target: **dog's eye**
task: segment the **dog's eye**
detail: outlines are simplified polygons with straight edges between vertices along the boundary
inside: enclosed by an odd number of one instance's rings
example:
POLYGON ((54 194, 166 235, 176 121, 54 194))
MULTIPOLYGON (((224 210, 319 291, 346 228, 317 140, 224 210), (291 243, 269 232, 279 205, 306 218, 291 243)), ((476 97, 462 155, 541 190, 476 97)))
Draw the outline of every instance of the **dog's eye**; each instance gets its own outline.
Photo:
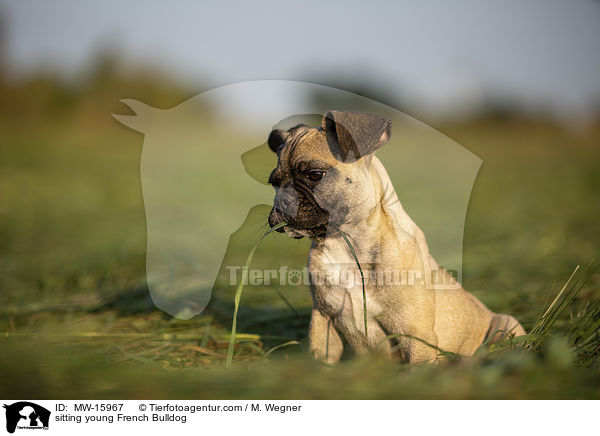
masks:
POLYGON ((308 178, 313 181, 318 181, 322 179, 325 175, 325 171, 321 171, 316 170, 312 171, 309 171, 308 174, 308 178))

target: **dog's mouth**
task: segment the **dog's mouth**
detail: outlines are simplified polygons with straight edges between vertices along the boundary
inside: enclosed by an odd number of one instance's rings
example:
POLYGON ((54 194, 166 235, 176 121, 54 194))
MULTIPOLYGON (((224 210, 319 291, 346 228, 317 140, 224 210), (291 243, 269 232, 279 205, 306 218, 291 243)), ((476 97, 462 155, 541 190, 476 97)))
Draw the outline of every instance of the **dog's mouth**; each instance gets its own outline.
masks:
POLYGON ((288 225, 276 230, 284 232, 289 236, 295 239, 302 239, 303 237, 316 238, 325 236, 327 232, 327 225, 320 225, 315 227, 309 228, 296 228, 288 225))
POLYGON ((284 226, 276 229, 277 232, 284 233, 293 238, 300 239, 305 237, 314 238, 325 236, 327 231, 327 223, 320 223, 313 225, 303 225, 297 222, 297 220, 287 216, 278 209, 273 207, 269 216, 268 221, 269 225, 271 228, 283 222, 288 223, 284 226))

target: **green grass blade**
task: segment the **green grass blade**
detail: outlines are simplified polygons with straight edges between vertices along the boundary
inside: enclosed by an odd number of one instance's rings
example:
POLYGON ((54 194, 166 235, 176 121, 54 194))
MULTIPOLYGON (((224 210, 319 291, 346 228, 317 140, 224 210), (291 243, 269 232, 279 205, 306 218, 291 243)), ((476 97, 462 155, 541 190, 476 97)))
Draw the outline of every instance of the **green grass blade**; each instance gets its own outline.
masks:
POLYGON ((264 354, 263 358, 268 358, 268 356, 272 354, 275 351, 282 348, 293 345, 298 345, 302 344, 299 341, 293 340, 282 344, 280 344, 274 347, 269 350, 264 354))
POLYGON ((367 303, 365 286, 364 275, 359 261, 355 251, 352 245, 347 236, 336 224, 330 223, 340 234, 343 238, 345 242, 348 246, 360 272, 362 284, 363 306, 364 323, 365 333, 365 340, 368 341, 367 318, 367 303))
MULTIPOLYGON (((445 350, 422 339, 416 336, 409 334, 392 334, 388 335, 379 342, 379 346, 380 345, 392 339, 401 338, 407 338, 416 340, 437 351, 438 353, 438 357, 444 357, 450 359, 457 359, 460 357, 458 354, 445 350)), ((400 347, 396 345, 392 349, 393 352, 400 347)))
MULTIPOLYGON (((593 266, 594 260, 582 271, 579 271, 580 266, 577 266, 567 281, 542 316, 540 316, 531 330, 530 335, 532 339, 527 341, 525 345, 529 350, 534 351, 539 350, 542 345, 544 340, 549 334, 557 320, 566 312, 567 308, 571 306, 580 292, 592 276, 596 271, 600 265, 593 266), (574 277, 576 279, 573 283, 574 277)), ((586 332, 582 330, 583 324, 574 323, 570 330, 570 335, 574 337, 580 336, 586 332)))
POLYGON ((277 225, 268 230, 256 243, 251 250, 248 256, 244 267, 242 270, 242 276, 240 282, 237 287, 234 299, 234 310, 231 331, 225 366, 230 367, 232 363, 236 335, 238 311, 244 284, 248 274, 248 269, 256 250, 265 237, 274 231, 288 224, 284 222, 277 225))

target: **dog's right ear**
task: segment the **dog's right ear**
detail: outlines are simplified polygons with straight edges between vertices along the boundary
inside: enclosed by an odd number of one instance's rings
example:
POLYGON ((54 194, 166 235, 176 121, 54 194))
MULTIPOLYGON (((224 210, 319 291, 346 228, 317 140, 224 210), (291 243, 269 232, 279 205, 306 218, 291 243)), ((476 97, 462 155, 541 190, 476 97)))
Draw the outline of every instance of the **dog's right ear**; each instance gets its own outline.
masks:
POLYGON ((343 161, 350 159, 357 160, 372 153, 389 141, 391 134, 391 121, 388 117, 376 114, 359 112, 346 112, 333 110, 326 113, 322 120, 322 129, 326 132, 327 141, 334 155, 343 161))
POLYGON ((279 151, 280 147, 284 145, 288 138, 289 138, 290 134, 289 132, 281 129, 274 129, 270 134, 268 140, 268 145, 271 150, 276 153, 279 151))

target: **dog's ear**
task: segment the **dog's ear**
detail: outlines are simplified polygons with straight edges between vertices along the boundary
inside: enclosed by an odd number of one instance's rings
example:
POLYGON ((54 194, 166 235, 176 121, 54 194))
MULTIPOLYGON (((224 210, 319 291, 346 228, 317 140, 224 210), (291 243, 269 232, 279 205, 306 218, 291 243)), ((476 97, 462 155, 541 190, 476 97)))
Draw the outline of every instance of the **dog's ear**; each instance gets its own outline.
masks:
POLYGON ((275 129, 271 131, 268 140, 268 146, 273 152, 277 153, 279 149, 286 141, 289 138, 290 134, 289 132, 279 129, 275 129))
POLYGON ((268 144, 270 148, 273 152, 277 153, 282 145, 291 138, 308 129, 310 127, 302 123, 288 129, 287 131, 279 129, 274 129, 269 136, 268 140, 268 144))
POLYGON ((328 111, 323 118, 322 123, 322 128, 326 133, 327 141, 334 155, 343 161, 350 159, 357 160, 362 157, 372 153, 389 141, 391 134, 391 120, 384 116, 369 113, 351 112, 328 111))

